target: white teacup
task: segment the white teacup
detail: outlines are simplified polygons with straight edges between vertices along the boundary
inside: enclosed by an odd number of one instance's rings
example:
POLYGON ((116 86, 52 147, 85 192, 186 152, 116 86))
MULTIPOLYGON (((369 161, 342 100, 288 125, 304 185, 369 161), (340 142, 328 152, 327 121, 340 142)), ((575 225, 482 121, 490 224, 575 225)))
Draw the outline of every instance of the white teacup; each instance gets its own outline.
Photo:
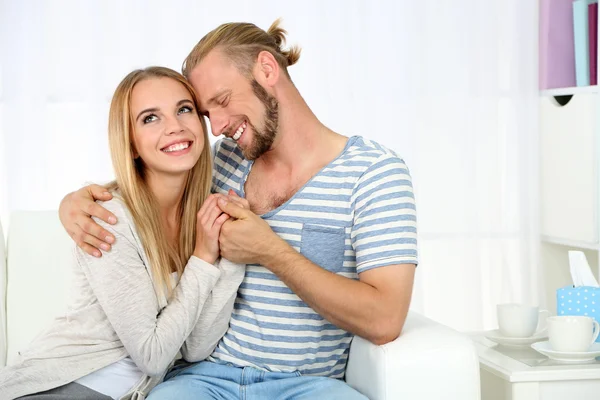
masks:
POLYGON ((584 352, 588 350, 597 338, 600 331, 600 325, 593 318, 585 316, 555 316, 547 318, 549 341, 552 349, 556 351, 567 352, 584 352))
POLYGON ((549 314, 548 310, 539 310, 540 307, 523 304, 510 303, 508 304, 501 304, 497 305, 497 316, 500 333, 506 337, 525 338, 531 337, 537 330, 545 329, 545 321, 549 314))

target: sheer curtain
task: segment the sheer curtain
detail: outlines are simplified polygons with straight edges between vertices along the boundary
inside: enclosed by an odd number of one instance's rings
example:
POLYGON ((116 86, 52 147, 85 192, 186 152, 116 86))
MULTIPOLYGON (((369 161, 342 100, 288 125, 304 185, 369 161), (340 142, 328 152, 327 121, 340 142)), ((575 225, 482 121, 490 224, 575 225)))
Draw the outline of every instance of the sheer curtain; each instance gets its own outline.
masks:
POLYGON ((420 2, 404 0, 370 1, 365 0, 284 2, 276 1, 239 1, 217 2, 140 0, 83 2, 73 1, 0 0, 0 216, 5 226, 11 211, 19 209, 54 209, 64 194, 88 182, 105 182, 112 178, 106 133, 108 106, 113 90, 122 77, 132 69, 161 64, 179 70, 183 59, 201 36, 224 21, 251 21, 266 29, 275 18, 282 17, 291 42, 304 48, 299 63, 291 68, 292 77, 317 115, 331 128, 346 135, 363 135, 396 150, 408 163, 414 179, 419 219, 420 257, 413 308, 458 329, 471 330, 493 327, 496 303, 511 301, 538 301, 541 297, 538 255, 537 138, 537 2, 532 0, 447 0, 420 2))

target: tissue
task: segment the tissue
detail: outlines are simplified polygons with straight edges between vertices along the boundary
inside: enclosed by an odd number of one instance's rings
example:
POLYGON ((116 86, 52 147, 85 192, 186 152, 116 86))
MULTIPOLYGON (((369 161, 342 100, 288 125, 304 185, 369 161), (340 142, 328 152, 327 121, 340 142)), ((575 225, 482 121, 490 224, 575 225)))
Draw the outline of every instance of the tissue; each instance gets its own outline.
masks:
POLYGON ((595 287, 600 287, 592 272, 588 263, 587 259, 585 255, 582 251, 568 251, 570 270, 573 282, 574 287, 588 286, 595 287))

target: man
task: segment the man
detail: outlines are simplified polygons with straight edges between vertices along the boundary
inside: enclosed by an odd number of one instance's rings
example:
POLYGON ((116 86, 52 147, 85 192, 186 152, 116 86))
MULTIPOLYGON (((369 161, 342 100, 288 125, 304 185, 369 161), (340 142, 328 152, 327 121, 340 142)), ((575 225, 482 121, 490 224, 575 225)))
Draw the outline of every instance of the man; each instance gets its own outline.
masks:
MULTIPOLYGON (((151 394, 150 399, 223 398, 365 399, 338 378, 343 378, 351 339, 356 334, 378 345, 390 342, 400 334, 409 307, 417 258, 415 205, 410 176, 405 163, 391 151, 374 142, 358 137, 347 138, 330 130, 316 118, 289 77, 287 68, 299 59, 299 48, 282 49, 286 34, 277 21, 266 32, 249 23, 224 24, 205 36, 185 60, 183 72, 198 93, 202 113, 210 119, 213 135, 226 137, 214 146, 213 192, 220 193, 219 207, 233 218, 223 226, 220 236, 221 256, 247 265, 246 277, 241 285, 229 329, 207 361, 173 370, 151 394), (238 196, 248 201, 243 206, 238 196)), ((108 198, 97 185, 69 194, 61 204, 60 215, 65 228, 85 250, 100 257, 99 248, 106 250, 113 239, 89 218, 91 214, 111 223, 115 218, 91 200, 108 198)))

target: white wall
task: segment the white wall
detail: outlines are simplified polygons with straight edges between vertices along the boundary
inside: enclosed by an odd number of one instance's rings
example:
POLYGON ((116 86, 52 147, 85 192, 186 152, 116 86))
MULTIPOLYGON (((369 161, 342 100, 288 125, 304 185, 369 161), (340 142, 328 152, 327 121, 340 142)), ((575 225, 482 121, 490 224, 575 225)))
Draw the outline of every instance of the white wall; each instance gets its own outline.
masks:
POLYGON ((69 1, 0 0, 0 216, 4 221, 11 210, 56 208, 62 196, 89 181, 102 182, 111 178, 106 132, 108 102, 117 83, 131 69, 156 64, 178 69, 187 53, 204 34, 224 21, 251 21, 266 29, 275 18, 282 16, 291 41, 304 48, 299 63, 289 71, 309 104, 326 125, 345 135, 359 134, 377 140, 402 154, 410 168, 414 179, 418 211, 421 255, 414 306, 432 317, 462 329, 479 329, 494 325, 494 306, 498 301, 543 301, 539 277, 537 209, 537 34, 535 1, 502 0, 376 1, 201 1, 189 0, 69 1))

